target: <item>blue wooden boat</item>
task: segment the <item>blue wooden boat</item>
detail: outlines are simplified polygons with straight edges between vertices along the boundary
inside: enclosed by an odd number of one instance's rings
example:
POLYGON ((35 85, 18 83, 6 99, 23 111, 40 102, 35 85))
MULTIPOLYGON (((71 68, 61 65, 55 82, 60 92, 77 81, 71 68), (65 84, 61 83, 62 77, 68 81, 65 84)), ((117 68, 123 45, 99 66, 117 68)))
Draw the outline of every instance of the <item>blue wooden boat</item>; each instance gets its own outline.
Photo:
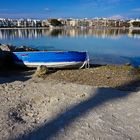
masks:
POLYGON ((31 52, 13 52, 13 57, 15 64, 16 64, 29 67, 36 67, 40 65, 44 65, 48 67, 49 68, 73 68, 77 67, 81 68, 88 65, 89 63, 89 61, 88 56, 86 52, 85 52, 67 51, 35 51, 31 52))

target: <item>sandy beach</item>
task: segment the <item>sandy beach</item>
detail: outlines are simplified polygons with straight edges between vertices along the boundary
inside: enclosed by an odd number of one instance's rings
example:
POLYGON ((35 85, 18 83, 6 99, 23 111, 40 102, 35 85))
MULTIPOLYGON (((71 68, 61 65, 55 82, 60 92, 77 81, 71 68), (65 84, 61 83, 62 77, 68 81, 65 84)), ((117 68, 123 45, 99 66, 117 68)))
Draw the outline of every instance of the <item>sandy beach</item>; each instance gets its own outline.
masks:
POLYGON ((140 140, 140 108, 139 110, 140 102, 140 93, 139 89, 140 81, 140 76, 139 69, 135 69, 129 66, 101 66, 99 67, 94 67, 89 69, 73 70, 65 70, 51 71, 43 77, 33 77, 34 70, 22 71, 17 71, 13 70, 10 72, 0 72, 0 139, 3 140, 49 140, 47 139, 56 140, 100 140, 140 140))

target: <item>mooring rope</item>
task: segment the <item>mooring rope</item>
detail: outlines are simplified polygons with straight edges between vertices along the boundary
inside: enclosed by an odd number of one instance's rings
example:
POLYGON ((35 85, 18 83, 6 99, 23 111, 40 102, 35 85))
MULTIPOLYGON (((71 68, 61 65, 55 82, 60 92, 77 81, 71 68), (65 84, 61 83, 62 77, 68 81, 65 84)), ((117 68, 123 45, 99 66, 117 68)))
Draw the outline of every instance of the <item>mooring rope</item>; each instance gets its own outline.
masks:
POLYGON ((89 56, 87 52, 86 53, 86 57, 87 55, 86 59, 82 65, 79 69, 82 69, 83 67, 88 68, 90 68, 89 61, 89 56))

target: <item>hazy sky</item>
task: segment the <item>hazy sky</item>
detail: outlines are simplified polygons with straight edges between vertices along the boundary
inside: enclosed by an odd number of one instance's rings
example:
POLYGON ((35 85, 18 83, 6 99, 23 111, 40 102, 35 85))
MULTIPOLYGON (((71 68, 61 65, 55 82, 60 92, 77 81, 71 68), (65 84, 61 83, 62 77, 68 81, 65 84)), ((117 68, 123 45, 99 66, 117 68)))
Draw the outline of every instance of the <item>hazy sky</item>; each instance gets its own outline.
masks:
POLYGON ((17 18, 50 18, 48 17, 57 18, 70 18, 68 17, 77 18, 82 18, 86 17, 88 18, 97 17, 101 17, 126 18, 140 18, 140 0, 1 0, 0 5, 0 17, 17 18))

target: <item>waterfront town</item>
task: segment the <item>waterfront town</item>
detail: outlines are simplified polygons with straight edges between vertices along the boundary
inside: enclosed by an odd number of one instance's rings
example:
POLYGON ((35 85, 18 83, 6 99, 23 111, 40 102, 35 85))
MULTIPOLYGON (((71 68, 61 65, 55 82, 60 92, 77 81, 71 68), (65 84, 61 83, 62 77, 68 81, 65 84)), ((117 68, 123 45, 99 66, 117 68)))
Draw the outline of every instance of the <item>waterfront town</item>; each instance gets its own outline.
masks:
POLYGON ((56 26, 66 27, 83 28, 90 27, 88 28, 108 27, 106 28, 113 27, 125 28, 131 27, 129 28, 138 27, 139 29, 140 25, 140 19, 128 19, 130 20, 116 19, 100 18, 86 19, 88 18, 78 19, 72 19, 74 18, 64 19, 59 18, 57 19, 48 19, 44 20, 30 19, 10 19, 0 18, 0 28, 18 28, 35 27, 48 27, 52 28, 56 26))

